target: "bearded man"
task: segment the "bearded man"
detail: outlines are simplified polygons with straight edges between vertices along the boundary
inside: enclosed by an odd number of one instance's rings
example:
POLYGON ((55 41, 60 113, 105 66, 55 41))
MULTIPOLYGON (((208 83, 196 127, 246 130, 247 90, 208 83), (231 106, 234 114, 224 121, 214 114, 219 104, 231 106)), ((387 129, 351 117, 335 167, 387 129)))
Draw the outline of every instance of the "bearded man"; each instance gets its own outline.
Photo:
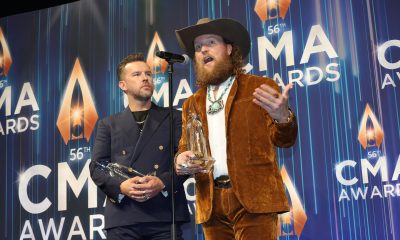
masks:
POLYGON ((202 224, 206 240, 235 239, 277 239, 277 214, 289 211, 288 201, 276 158, 276 147, 289 147, 294 144, 297 136, 297 126, 295 116, 288 106, 288 96, 292 85, 288 84, 281 93, 280 87, 271 79, 243 73, 243 60, 249 52, 250 46, 249 34, 243 25, 232 19, 200 19, 197 24, 175 31, 181 48, 195 61, 196 81, 199 89, 183 103, 182 119, 184 131, 190 113, 196 113, 201 120, 209 151, 216 161, 213 170, 208 172, 199 164, 191 164, 188 160, 196 157, 194 153, 188 150, 187 134, 182 134, 175 160, 175 169, 178 174, 195 174, 196 184, 196 223, 202 224))

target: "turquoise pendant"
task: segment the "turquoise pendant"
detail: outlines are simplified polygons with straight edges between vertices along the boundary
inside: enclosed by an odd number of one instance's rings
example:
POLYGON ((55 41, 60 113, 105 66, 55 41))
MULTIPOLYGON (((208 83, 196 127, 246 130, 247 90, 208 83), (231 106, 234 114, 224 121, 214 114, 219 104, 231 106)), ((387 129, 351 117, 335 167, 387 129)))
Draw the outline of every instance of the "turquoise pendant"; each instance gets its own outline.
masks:
POLYGON ((224 107, 224 105, 222 99, 218 100, 220 101, 216 101, 211 103, 207 112, 209 114, 215 114, 221 111, 224 107))

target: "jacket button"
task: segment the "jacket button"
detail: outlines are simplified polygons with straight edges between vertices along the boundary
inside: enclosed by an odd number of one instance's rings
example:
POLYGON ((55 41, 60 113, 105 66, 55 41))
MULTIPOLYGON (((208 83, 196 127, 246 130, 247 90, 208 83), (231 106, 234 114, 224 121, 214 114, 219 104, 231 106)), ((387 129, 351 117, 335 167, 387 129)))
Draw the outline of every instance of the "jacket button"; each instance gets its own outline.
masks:
POLYGON ((158 163, 157 165, 156 163, 154 166, 154 170, 155 168, 157 170, 159 167, 158 163))
POLYGON ((160 152, 161 151, 164 149, 163 145, 160 145, 159 148, 160 152))
POLYGON ((122 155, 126 155, 126 151, 124 150, 122 150, 122 155))

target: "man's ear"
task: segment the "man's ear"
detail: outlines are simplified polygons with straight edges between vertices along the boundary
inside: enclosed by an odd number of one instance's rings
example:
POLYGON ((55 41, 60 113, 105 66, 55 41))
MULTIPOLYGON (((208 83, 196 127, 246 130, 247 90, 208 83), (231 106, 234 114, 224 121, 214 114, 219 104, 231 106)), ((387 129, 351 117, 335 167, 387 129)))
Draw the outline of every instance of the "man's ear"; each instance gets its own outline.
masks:
POLYGON ((124 81, 119 81, 119 87, 122 91, 126 91, 127 90, 126 86, 126 82, 124 81))
POLYGON ((233 48, 231 44, 227 44, 227 49, 228 55, 231 55, 232 51, 232 47, 233 48))

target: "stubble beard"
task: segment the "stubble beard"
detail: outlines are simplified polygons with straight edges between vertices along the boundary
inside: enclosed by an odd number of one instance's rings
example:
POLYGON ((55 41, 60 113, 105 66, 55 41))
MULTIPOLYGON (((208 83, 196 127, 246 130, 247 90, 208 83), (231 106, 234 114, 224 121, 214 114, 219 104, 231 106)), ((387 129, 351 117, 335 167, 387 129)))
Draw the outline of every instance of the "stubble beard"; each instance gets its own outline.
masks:
POLYGON ((135 99, 142 102, 146 102, 150 100, 151 98, 151 94, 150 96, 144 95, 135 95, 135 99))
POLYGON ((230 60, 230 56, 227 56, 222 59, 217 61, 218 60, 213 60, 217 62, 215 62, 214 68, 210 71, 205 70, 202 63, 198 64, 199 63, 195 63, 196 80, 196 84, 200 87, 205 87, 209 85, 218 85, 220 84, 229 78, 233 73, 233 66, 230 60))
POLYGON ((153 94, 154 88, 152 85, 150 93, 145 92, 141 92, 140 90, 132 95, 134 99, 135 99, 142 102, 146 102, 150 100, 153 94))

